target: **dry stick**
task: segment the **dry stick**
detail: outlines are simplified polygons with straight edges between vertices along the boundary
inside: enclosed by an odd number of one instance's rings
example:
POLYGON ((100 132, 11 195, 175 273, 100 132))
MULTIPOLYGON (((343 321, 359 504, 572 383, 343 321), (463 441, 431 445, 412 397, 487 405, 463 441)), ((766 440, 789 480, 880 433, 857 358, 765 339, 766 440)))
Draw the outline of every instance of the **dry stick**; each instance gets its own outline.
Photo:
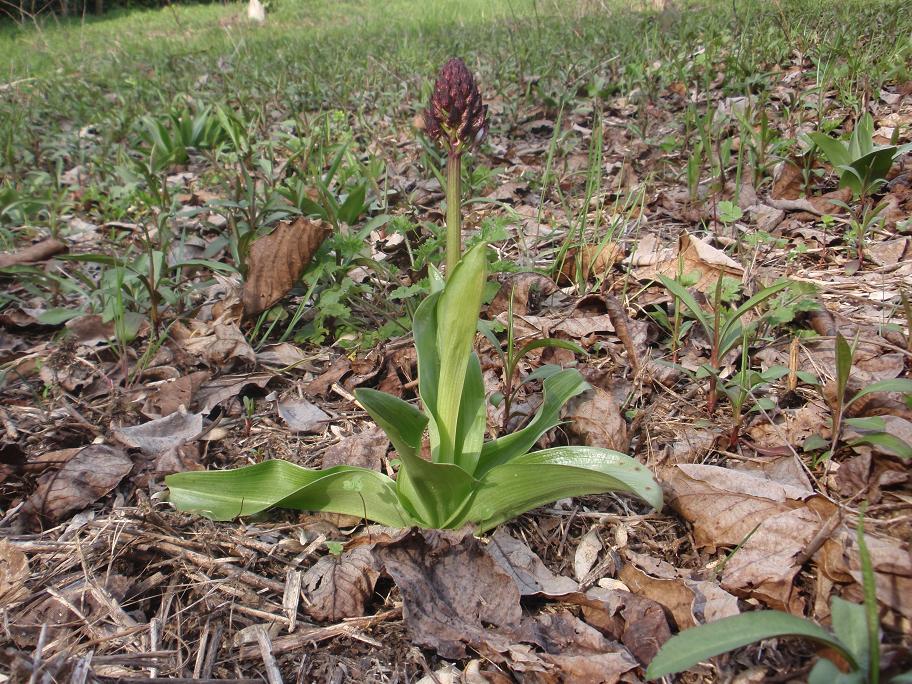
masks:
MULTIPOLYGON (((264 578, 250 571, 244 570, 233 564, 220 562, 205 555, 160 539, 140 542, 136 546, 141 550, 157 550, 187 561, 193 564, 211 571, 216 571, 244 583, 257 588, 268 590, 280 595, 284 594, 284 583, 264 578)), ((139 536, 137 533, 125 530, 125 534, 139 536)))
MULTIPOLYGON (((339 623, 322 627, 313 627, 300 629, 297 633, 278 638, 272 641, 272 654, 276 655, 301 649, 306 645, 326 640, 341 635, 345 635, 355 638, 360 638, 354 633, 359 629, 370 627, 377 623, 400 617, 402 610, 400 606, 375 615, 355 618, 339 623)), ((240 647, 238 655, 239 659, 249 659, 258 657, 261 649, 251 645, 240 647)))
POLYGON ((0 254, 0 268, 4 268, 9 266, 30 263, 44 260, 67 249, 66 245, 53 237, 12 253, 6 253, 0 254))
POLYGON ((272 651, 272 644, 268 634, 262 625, 257 625, 254 629, 257 638, 257 642, 266 672, 267 679, 270 684, 284 684, 274 655, 272 651))
POLYGON ((640 366, 635 348, 630 333, 626 314, 617 298, 607 292, 603 294, 608 315, 618 337, 622 342, 626 350, 629 362, 635 376, 638 372, 640 366))

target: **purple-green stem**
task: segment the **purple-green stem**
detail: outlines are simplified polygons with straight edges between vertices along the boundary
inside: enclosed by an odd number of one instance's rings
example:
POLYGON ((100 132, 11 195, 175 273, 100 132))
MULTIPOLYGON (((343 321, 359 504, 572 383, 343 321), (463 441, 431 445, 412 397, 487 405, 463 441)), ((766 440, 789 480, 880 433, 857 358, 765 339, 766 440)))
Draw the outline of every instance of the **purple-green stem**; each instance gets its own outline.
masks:
POLYGON ((447 232, 446 251, 446 275, 448 279, 461 259, 461 164, 462 154, 450 150, 447 159, 447 188, 446 195, 447 205, 446 226, 447 232))

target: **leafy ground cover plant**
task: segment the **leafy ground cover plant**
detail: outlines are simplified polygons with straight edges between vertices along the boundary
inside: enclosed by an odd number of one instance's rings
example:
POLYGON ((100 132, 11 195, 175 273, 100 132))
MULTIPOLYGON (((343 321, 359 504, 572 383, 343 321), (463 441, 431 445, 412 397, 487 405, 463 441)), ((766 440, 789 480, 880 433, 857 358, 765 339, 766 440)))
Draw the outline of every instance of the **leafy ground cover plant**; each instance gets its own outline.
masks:
POLYGON ((528 453, 540 436, 557 424, 561 406, 588 387, 576 369, 561 370, 545 380, 543 402, 532 422, 518 432, 485 443, 485 396, 480 364, 472 348, 486 275, 485 244, 480 244, 468 252, 447 281, 423 301, 415 316, 414 331, 419 367, 419 392, 425 411, 391 395, 363 388, 355 392, 358 400, 387 435, 401 460, 396 480, 378 472, 348 465, 313 471, 278 459, 231 471, 185 472, 166 477, 171 502, 180 510, 196 512, 219 521, 252 514, 274 506, 326 511, 364 517, 387 525, 435 528, 458 528, 471 523, 481 532, 528 510, 560 498, 616 490, 635 494, 657 509, 663 505, 660 488, 643 466, 624 454, 600 448, 567 446, 528 453), (425 429, 429 436, 430 462, 420 456, 425 429))

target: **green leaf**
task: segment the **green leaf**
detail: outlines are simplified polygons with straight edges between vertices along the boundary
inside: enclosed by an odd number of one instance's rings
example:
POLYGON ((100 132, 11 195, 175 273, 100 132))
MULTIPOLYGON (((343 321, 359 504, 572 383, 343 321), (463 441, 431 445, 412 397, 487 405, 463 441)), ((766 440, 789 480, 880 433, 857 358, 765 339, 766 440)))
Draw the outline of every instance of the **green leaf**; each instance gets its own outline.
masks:
POLYGON ((481 367, 477 356, 473 351, 470 355, 460 405, 455 444, 455 463, 469 474, 474 474, 482 450, 487 422, 487 415, 485 405, 485 389, 481 367))
POLYGON ((852 160, 850 154, 848 145, 841 141, 822 133, 811 133, 807 135, 815 145, 823 152, 829 163, 835 167, 844 164, 850 164, 852 160))
POLYGON ((898 378, 894 378, 875 382, 867 386, 856 394, 847 402, 847 406, 861 398, 869 394, 879 392, 894 392, 906 394, 912 393, 912 379, 898 378))
POLYGON ((471 504, 464 516, 464 522, 477 523, 479 530, 484 531, 527 511, 562 498, 615 491, 625 491, 640 497, 658 510, 662 507, 661 489, 646 468, 630 457, 610 450, 591 447, 558 447, 515 457, 506 464, 495 466, 481 479, 471 504))
POLYGON ((828 632, 811 621, 779 611, 755 611, 725 618, 686 630, 668 640, 649 665, 646 674, 647 679, 654 679, 682 671, 706 659, 768 638, 790 636, 804 637, 831 647, 841 653, 855 670, 859 666, 848 647, 828 632))
POLYGON ((241 515, 249 515, 277 506, 304 510, 330 512, 366 518, 389 526, 406 527, 416 522, 401 506, 396 494, 396 484, 388 477, 375 471, 349 466, 338 466, 324 470, 307 469, 281 460, 269 460, 256 465, 232 470, 216 471, 183 472, 166 477, 165 482, 169 489, 169 500, 178 510, 197 513, 214 520, 230 520, 241 515))
POLYGON ((400 500, 412 508, 409 512, 416 516, 424 526, 439 529, 453 526, 452 521, 459 516, 470 500, 475 484, 474 479, 460 467, 454 464, 435 463, 424 460, 420 456, 401 454, 402 463, 396 482, 400 500))
POLYGON ((578 354, 585 355, 586 351, 579 345, 571 341, 553 338, 544 338, 531 341, 522 347, 516 356, 517 360, 533 350, 543 348, 559 348, 568 350, 578 354))
POLYGON ((837 390, 837 401, 841 404, 844 400, 845 390, 849 377, 853 360, 853 352, 849 344, 841 334, 837 333, 835 343, 835 351, 837 390))
POLYGON ((44 311, 35 318, 40 324, 52 326, 60 325, 76 317, 83 315, 84 311, 80 309, 52 308, 44 311))
POLYGON ((860 669, 866 669, 868 660, 869 649, 865 607, 861 604, 852 603, 835 596, 831 599, 832 626, 836 637, 848 648, 855 657, 860 669))
POLYGON ((414 333, 418 355, 420 396, 432 418, 430 428, 432 458, 435 462, 454 463, 461 398, 479 314, 487 264, 484 242, 466 253, 451 275, 443 291, 438 295, 432 295, 419 306, 414 323, 414 333))
POLYGON ((590 387, 576 369, 566 369, 544 379, 542 404, 532 421, 523 429, 484 444, 478 465, 475 472, 475 477, 481 477, 493 467, 506 463, 528 451, 542 435, 558 423, 560 410, 569 399, 585 391, 590 387))
MULTIPOLYGON (((723 327, 720 337, 727 338, 731 333, 736 341, 741 337, 741 332, 732 330, 732 326, 739 323, 742 316, 781 291, 791 286, 791 282, 787 280, 783 280, 761 290, 747 300, 726 318, 726 323, 723 327)), ((720 345, 720 356, 724 355, 730 348, 731 343, 727 340, 720 345)))
POLYGON ((871 416, 870 417, 850 418, 843 420, 844 424, 858 430, 873 431, 881 432, 885 430, 886 422, 882 416, 871 416))
POLYGON ((362 183, 349 193, 346 199, 339 208, 337 215, 340 220, 349 226, 354 225, 365 208, 366 184, 362 183))
POLYGON ((856 670, 849 673, 842 673, 833 662, 825 658, 821 658, 814 666, 808 676, 808 684, 866 684, 865 676, 862 671, 856 670))
POLYGON ((666 288, 685 305, 700 322, 708 336, 712 339, 713 325, 713 321, 710 317, 697 302, 691 293, 678 281, 667 277, 663 275, 658 275, 659 279, 666 288))
POLYGON ((849 446, 864 445, 864 444, 873 446, 906 460, 912 459, 912 446, 900 438, 887 433, 874 433, 867 434, 849 443, 849 446))
POLYGON ((390 394, 367 388, 359 388, 355 390, 355 397, 389 438, 398 454, 416 455, 420 449, 422 436, 429 418, 410 404, 390 394))

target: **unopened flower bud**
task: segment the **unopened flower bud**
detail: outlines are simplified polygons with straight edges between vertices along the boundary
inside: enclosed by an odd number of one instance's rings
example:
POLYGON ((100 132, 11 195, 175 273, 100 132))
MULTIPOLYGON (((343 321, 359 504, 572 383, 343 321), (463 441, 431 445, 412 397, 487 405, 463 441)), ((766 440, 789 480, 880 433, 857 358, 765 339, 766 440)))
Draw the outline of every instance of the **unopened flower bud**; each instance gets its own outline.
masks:
POLYGON ((460 154, 466 149, 472 147, 481 141, 486 133, 487 123, 487 106, 482 104, 482 100, 473 76, 461 59, 453 58, 444 65, 436 81, 428 109, 424 113, 425 130, 432 139, 449 145, 451 153, 460 154))

